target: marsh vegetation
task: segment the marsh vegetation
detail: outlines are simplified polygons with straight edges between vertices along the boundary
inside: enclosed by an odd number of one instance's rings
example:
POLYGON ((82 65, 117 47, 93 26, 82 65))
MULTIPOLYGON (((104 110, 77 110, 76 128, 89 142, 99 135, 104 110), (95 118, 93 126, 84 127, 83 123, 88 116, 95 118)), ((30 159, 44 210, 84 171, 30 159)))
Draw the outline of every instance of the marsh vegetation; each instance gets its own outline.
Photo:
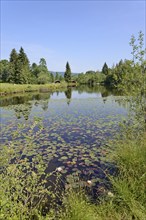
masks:
MULTIPOLYGON (((146 135, 145 131, 146 113, 145 67, 144 52, 142 48, 143 36, 141 32, 139 34, 139 44, 136 48, 134 35, 131 39, 133 61, 120 62, 111 72, 105 64, 102 71, 104 75, 104 84, 108 84, 109 90, 105 86, 97 85, 92 77, 94 73, 88 73, 84 75, 84 79, 88 78, 87 82, 79 83, 79 77, 83 76, 78 74, 78 83, 76 87, 69 86, 70 76, 66 76, 67 81, 59 84, 50 84, 46 92, 47 85, 35 85, 33 91, 33 85, 16 85, 18 91, 21 86, 25 88, 25 92, 13 95, 8 95, 15 86, 10 87, 7 96, 1 96, 0 101, 1 109, 1 140, 2 142, 0 158, 0 171, 1 193, 0 203, 1 209, 0 218, 17 220, 24 219, 46 219, 75 220, 98 219, 105 220, 122 219, 133 219, 146 220, 146 194, 145 190, 146 172, 146 135), (29 89, 34 92, 29 93, 29 89)), ((42 59, 39 66, 33 66, 41 70, 46 71, 46 65, 42 59)), ((17 58, 20 62, 20 55, 25 51, 21 50, 17 58)), ((21 70, 19 73, 23 72, 25 66, 21 65, 21 70)), ((18 73, 15 68, 10 73, 18 73)), ((70 67, 68 71, 66 65, 66 72, 71 73, 70 67)), ((13 66, 11 62, 11 67, 18 67, 13 64, 13 66)), ((11 76, 19 76, 15 74, 11 76)), ((36 76, 35 80, 39 80, 36 76)))

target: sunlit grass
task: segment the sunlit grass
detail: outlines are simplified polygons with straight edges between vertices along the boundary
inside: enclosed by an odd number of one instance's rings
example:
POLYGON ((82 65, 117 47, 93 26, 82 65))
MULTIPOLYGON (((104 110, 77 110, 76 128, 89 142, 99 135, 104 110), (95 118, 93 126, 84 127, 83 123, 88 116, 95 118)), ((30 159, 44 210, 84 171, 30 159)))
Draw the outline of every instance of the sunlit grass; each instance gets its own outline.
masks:
MULTIPOLYGON (((60 209, 56 216, 56 210, 49 211, 48 216, 43 216, 41 212, 41 204, 40 204, 34 208, 33 205, 34 198, 39 197, 41 202, 44 203, 44 195, 51 193, 49 187, 46 191, 43 181, 41 185, 40 184, 39 174, 41 176, 45 169, 44 162, 39 154, 35 154, 34 165, 38 170, 37 174, 32 170, 29 161, 19 158, 19 151, 28 148, 28 157, 32 154, 34 155, 34 150, 36 146, 33 141, 39 138, 39 133, 34 138, 32 130, 35 128, 33 126, 28 133, 28 136, 25 136, 28 141, 25 145, 19 142, 14 145, 14 138, 12 143, 6 147, 1 152, 1 162, 0 166, 5 169, 0 178, 2 188, 0 202, 2 209, 0 216, 1 219, 35 219, 31 216, 36 216, 36 219, 83 220, 115 220, 145 220, 146 218, 146 133, 142 134, 138 129, 136 134, 134 129, 134 136, 128 124, 126 130, 121 139, 113 140, 111 147, 111 153, 108 153, 107 161, 111 161, 115 163, 118 169, 118 173, 117 176, 111 176, 107 174, 112 184, 111 192, 106 192, 103 198, 99 198, 98 204, 93 204, 85 194, 82 188, 75 192, 72 188, 70 191, 66 190, 63 201, 63 206, 60 206, 60 209), (22 179, 22 177, 25 173, 23 169, 25 166, 29 172, 29 175, 22 179), (17 156, 19 161, 15 164, 11 164, 10 161, 17 156), (23 191, 31 193, 26 196, 23 191), (32 202, 30 207, 30 197, 32 202)), ((48 149, 47 154, 52 156, 56 150, 56 141, 52 149, 48 149)), ((59 153, 62 155, 61 160, 65 161, 69 157, 64 156, 63 145, 59 153)), ((73 152, 69 145, 67 150, 68 156, 72 156, 73 152)), ((62 171, 62 167, 58 167, 55 171, 58 175, 62 171)), ((91 162, 96 158, 96 162, 98 157, 91 154, 91 162)), ((86 129, 85 135, 86 139, 91 130, 86 129)), ((90 120, 86 120, 84 116, 84 124, 89 124, 90 120)), ((71 136, 74 129, 71 129, 67 134, 71 136)), ((93 149, 90 144, 87 149, 93 152, 93 149)), ((56 130, 54 130, 55 137, 57 137, 59 141, 61 136, 56 136, 56 130)), ((46 145, 48 143, 49 131, 47 134, 46 145)), ((16 135, 17 139, 20 132, 20 128, 16 135)), ((44 144, 44 138, 40 132, 40 138, 41 136, 44 144)), ((68 120, 71 118, 69 114, 66 116, 68 120)), ((108 121, 106 125, 113 127, 108 121)), ((80 152, 82 149, 80 144, 78 147, 80 152)), ((70 161, 70 164, 74 165, 75 161, 70 161)), ((102 125, 98 131, 103 131, 102 125)), ((88 165, 88 161, 86 159, 84 164, 88 165)), ((58 123, 61 127, 61 121, 57 120, 58 123)), ((46 89, 46 87, 41 87, 41 89, 46 89)), ((51 194, 52 198, 56 195, 51 194)), ((92 181, 88 180, 89 184, 92 181)), ((44 127, 40 127, 44 130, 44 127)))
MULTIPOLYGON (((114 141, 113 144, 113 150, 111 153, 111 160, 114 160, 116 162, 118 169, 118 176, 107 176, 111 179, 112 187, 110 193, 107 191, 103 197, 98 199, 100 200, 96 203, 92 203, 89 197, 85 195, 85 193, 82 187, 75 191, 72 188, 66 189, 63 200, 63 204, 60 208, 59 212, 57 212, 57 216, 54 208, 44 217, 38 209, 31 209, 32 215, 36 215, 39 219, 80 220, 126 220, 131 220, 135 219, 140 220, 146 220, 146 151, 146 134, 143 134, 134 138, 131 134, 130 137, 122 140, 114 141)), ((5 174, 1 181, 7 180, 7 184, 2 184, 3 188, 13 188, 13 184, 9 180, 13 181, 17 190, 18 196, 13 192, 16 197, 16 201, 11 202, 11 193, 6 190, 1 192, 2 199, 0 202, 3 207, 1 217, 8 216, 8 219, 11 219, 12 214, 15 220, 19 219, 18 213, 22 218, 22 209, 24 218, 21 219, 27 219, 30 207, 26 206, 23 207, 21 200, 18 204, 17 197, 23 197, 21 183, 23 183, 15 171, 13 165, 9 164, 7 168, 9 175, 5 174), (5 202, 8 198, 7 207, 5 202), (8 209, 11 214, 9 216, 8 209), (13 170, 9 170, 10 167, 13 170)), ((33 189, 32 178, 34 182, 38 175, 32 175, 30 179, 28 175, 27 184, 30 185, 33 189)), ((2 155, 4 159, 2 163, 3 165, 8 162, 5 160, 6 156, 2 155)), ((12 150, 9 149, 8 154, 13 154, 12 150)), ((42 184, 41 193, 45 190, 42 184)), ((59 166, 56 170, 60 171, 62 170, 59 166)), ((17 163, 15 168, 18 172, 20 170, 17 168, 17 163)), ((22 162, 26 165, 25 161, 22 162)), ((34 192, 36 193, 36 189, 34 192)))
POLYGON ((126 140, 116 142, 116 146, 114 152, 112 152, 112 157, 117 164, 119 171, 118 177, 109 176, 113 186, 112 190, 113 196, 111 197, 107 195, 100 203, 96 205, 91 203, 84 195, 82 191, 78 193, 70 192, 65 200, 65 206, 66 208, 62 215, 61 219, 70 220, 87 220, 85 219, 111 220, 115 219, 120 220, 130 220, 134 219, 145 220, 146 218, 146 157, 146 136, 145 134, 141 137, 129 140, 125 139, 126 140))
POLYGON ((61 88, 67 87, 67 84, 64 82, 60 83, 53 83, 41 85, 24 84, 23 85, 19 84, 0 83, 0 93, 1 95, 10 94, 18 93, 33 92, 43 92, 54 91, 61 88))
POLYGON ((70 190, 64 199, 64 202, 65 210, 62 211, 60 218, 62 220, 90 220, 90 219, 94 220, 99 219, 96 210, 96 206, 90 203, 88 198, 82 193, 84 192, 78 192, 78 193, 71 190, 71 192, 70 190))

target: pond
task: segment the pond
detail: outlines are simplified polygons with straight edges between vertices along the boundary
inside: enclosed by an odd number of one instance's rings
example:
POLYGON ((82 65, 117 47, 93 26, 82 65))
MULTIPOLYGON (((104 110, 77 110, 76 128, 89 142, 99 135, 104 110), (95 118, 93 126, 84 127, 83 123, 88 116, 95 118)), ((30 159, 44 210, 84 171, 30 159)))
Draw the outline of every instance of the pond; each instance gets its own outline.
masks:
MULTIPOLYGON (((57 167, 61 167, 68 181, 72 178, 72 175, 80 177, 83 181, 92 180, 95 186, 106 180, 105 171, 113 172, 114 166, 108 162, 106 155, 108 154, 109 144, 109 140, 113 139, 118 133, 120 129, 119 123, 123 118, 127 116, 128 106, 124 101, 124 97, 115 92, 109 91, 104 87, 99 86, 95 87, 80 86, 80 87, 69 88, 65 91, 46 93, 33 94, 33 93, 2 97, 0 100, 2 142, 7 144, 13 141, 12 133, 22 124, 28 128, 32 126, 36 117, 41 118, 43 128, 40 133, 36 136, 35 144, 30 155, 33 156, 37 154, 41 155, 48 165, 46 171, 47 172, 53 172, 57 167)), ((28 130, 23 128, 23 129, 19 131, 19 137, 23 144, 24 136, 24 132, 28 130)))

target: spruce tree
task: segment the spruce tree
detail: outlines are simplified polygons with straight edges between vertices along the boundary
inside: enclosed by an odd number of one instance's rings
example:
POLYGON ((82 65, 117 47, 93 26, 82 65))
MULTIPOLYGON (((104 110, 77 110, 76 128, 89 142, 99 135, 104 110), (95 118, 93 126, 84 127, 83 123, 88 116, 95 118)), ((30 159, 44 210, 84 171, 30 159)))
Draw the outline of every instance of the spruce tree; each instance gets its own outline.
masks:
POLYGON ((105 63, 107 62, 105 62, 102 69, 102 73, 107 76, 109 72, 109 69, 107 64, 105 63))
POLYGON ((12 83, 16 83, 16 68, 18 59, 18 55, 15 49, 11 49, 13 50, 11 51, 9 60, 10 66, 10 70, 8 82, 12 83))
POLYGON ((67 61, 66 66, 66 70, 64 76, 65 81, 68 82, 71 80, 71 71, 69 63, 67 61))
POLYGON ((16 83, 20 84, 24 84, 29 83, 31 76, 30 72, 29 61, 26 54, 25 53, 23 48, 21 47, 19 51, 18 57, 18 61, 16 67, 16 83))

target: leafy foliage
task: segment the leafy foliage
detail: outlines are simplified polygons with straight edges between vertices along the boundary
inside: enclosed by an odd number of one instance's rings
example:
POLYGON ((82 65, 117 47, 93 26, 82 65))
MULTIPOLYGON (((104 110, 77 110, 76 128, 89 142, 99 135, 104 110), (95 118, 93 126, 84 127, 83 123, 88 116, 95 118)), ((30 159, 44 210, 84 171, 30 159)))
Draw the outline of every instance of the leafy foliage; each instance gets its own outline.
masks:
POLYGON ((146 82, 146 67, 145 69, 146 60, 144 59, 144 55, 146 51, 143 47, 144 45, 144 35, 140 30, 138 38, 138 44, 136 44, 136 39, 134 35, 131 36, 130 46, 132 46, 132 51, 131 53, 133 57, 132 56, 132 60, 126 60, 122 61, 122 60, 111 69, 110 70, 109 74, 106 76, 105 83, 113 87, 123 90, 129 90, 129 88, 132 92, 135 88, 139 88, 143 87, 146 82))
POLYGON ((8 82, 10 79, 11 72, 10 67, 10 63, 6 60, 1 60, 0 63, 0 82, 8 82))
MULTIPOLYGON (((1 196, 0 201, 1 209, 0 218, 3 219, 52 219, 65 219, 70 220, 83 219, 118 219, 135 219, 146 220, 146 198, 145 194, 146 168, 145 162, 146 158, 145 113, 146 115, 145 102, 145 89, 144 84, 146 72, 145 65, 143 43, 143 34, 139 31, 138 45, 135 44, 136 40, 133 35, 130 44, 133 48, 132 54, 133 58, 131 61, 127 60, 121 61, 111 69, 108 68, 108 73, 104 70, 105 83, 115 88, 123 90, 127 92, 127 88, 132 90, 128 99, 129 107, 131 111, 130 118, 126 119, 121 125, 120 136, 115 140, 107 143, 104 135, 110 136, 115 134, 120 127, 115 123, 120 121, 116 116, 115 108, 110 106, 112 114, 112 118, 107 117, 105 107, 100 112, 94 100, 88 100, 88 106, 82 100, 73 102, 82 107, 79 109, 75 107, 64 111, 64 103, 52 111, 51 105, 49 111, 49 118, 45 118, 44 127, 38 119, 32 123, 28 123, 26 127, 20 124, 16 130, 17 123, 13 126, 7 126, 9 138, 1 149, 0 160, 0 168, 1 196), (46 207, 49 203, 48 197, 54 202, 54 198, 58 197, 58 192, 55 184, 55 195, 48 183, 50 177, 64 169, 64 173, 67 177, 66 191, 69 192, 64 200, 64 208, 62 212, 56 212, 56 207, 51 216, 51 212, 44 216, 47 212, 46 207), (98 206, 91 204, 90 200, 81 193, 77 194, 67 189, 75 188, 80 176, 82 179, 81 184, 97 182, 101 183, 101 176, 105 179, 110 179, 112 186, 112 192, 108 192, 106 188, 101 188, 103 197, 100 198, 98 206), (46 172, 52 158, 58 159, 62 166, 52 172, 46 172), (118 176, 112 176, 102 171, 112 167, 112 163, 107 163, 107 160, 116 163, 118 170, 118 176), (95 181, 86 181, 88 177, 92 178, 96 176, 95 181), (57 115, 58 108, 60 113, 57 115), (100 142, 100 149, 98 145, 100 142)), ((28 59, 22 47, 18 55, 15 50, 12 51, 9 63, 5 61, 1 61, 2 70, 1 75, 2 80, 10 80, 17 83, 26 83, 29 78, 30 71, 28 59), (10 69, 8 67, 10 63, 10 69)), ((48 72, 45 60, 41 58, 39 66, 34 64, 31 68, 33 73, 33 80, 40 80, 39 84, 49 80, 50 76, 48 72)), ((96 82, 96 72, 90 71, 78 76, 86 83, 92 85, 96 82)), ((32 104, 26 107, 21 105, 13 107, 16 112, 22 112, 25 116, 31 112, 32 104)), ((65 93, 67 99, 71 100, 71 89, 69 88, 65 93)), ((66 72, 71 73, 69 63, 66 67, 66 72)), ((122 106, 122 100, 117 99, 116 101, 122 106)), ((68 75, 65 81, 69 82, 70 76, 68 75)), ((60 174, 56 181, 58 183, 60 179, 60 174)), ((5 131, 3 139, 8 134, 5 131)), ((44 106, 43 110, 46 111, 46 105, 44 106)), ((88 189, 91 189, 88 184, 88 189)))
POLYGON ((83 73, 78 74, 78 75, 77 79, 76 79, 79 84, 87 84, 92 86, 98 84, 96 83, 101 83, 103 82, 105 77, 104 74, 103 74, 98 71, 97 72, 93 71, 87 71, 85 74, 83 73))
MULTIPOLYGON (((57 191, 54 193, 47 184, 52 175, 58 182, 59 174, 57 175, 56 171, 49 173, 45 172, 47 165, 44 161, 42 156, 38 154, 34 154, 33 148, 36 146, 36 139, 40 134, 42 132, 43 128, 39 119, 35 119, 37 120, 28 128, 27 132, 23 133, 26 127, 22 125, 18 125, 19 130, 13 131, 13 142, 9 142, 1 149, 0 162, 0 169, 1 173, 0 175, 1 191, 1 196, 0 201, 1 209, 0 218, 3 219, 32 219, 42 217, 43 218, 44 212, 46 215, 46 204, 49 198, 53 205, 53 201, 56 193, 57 196, 57 191), (22 145, 22 138, 25 138, 25 140, 22 145), (20 135, 20 130, 23 132, 20 135)), ((46 219, 47 216, 44 217, 46 219)))

